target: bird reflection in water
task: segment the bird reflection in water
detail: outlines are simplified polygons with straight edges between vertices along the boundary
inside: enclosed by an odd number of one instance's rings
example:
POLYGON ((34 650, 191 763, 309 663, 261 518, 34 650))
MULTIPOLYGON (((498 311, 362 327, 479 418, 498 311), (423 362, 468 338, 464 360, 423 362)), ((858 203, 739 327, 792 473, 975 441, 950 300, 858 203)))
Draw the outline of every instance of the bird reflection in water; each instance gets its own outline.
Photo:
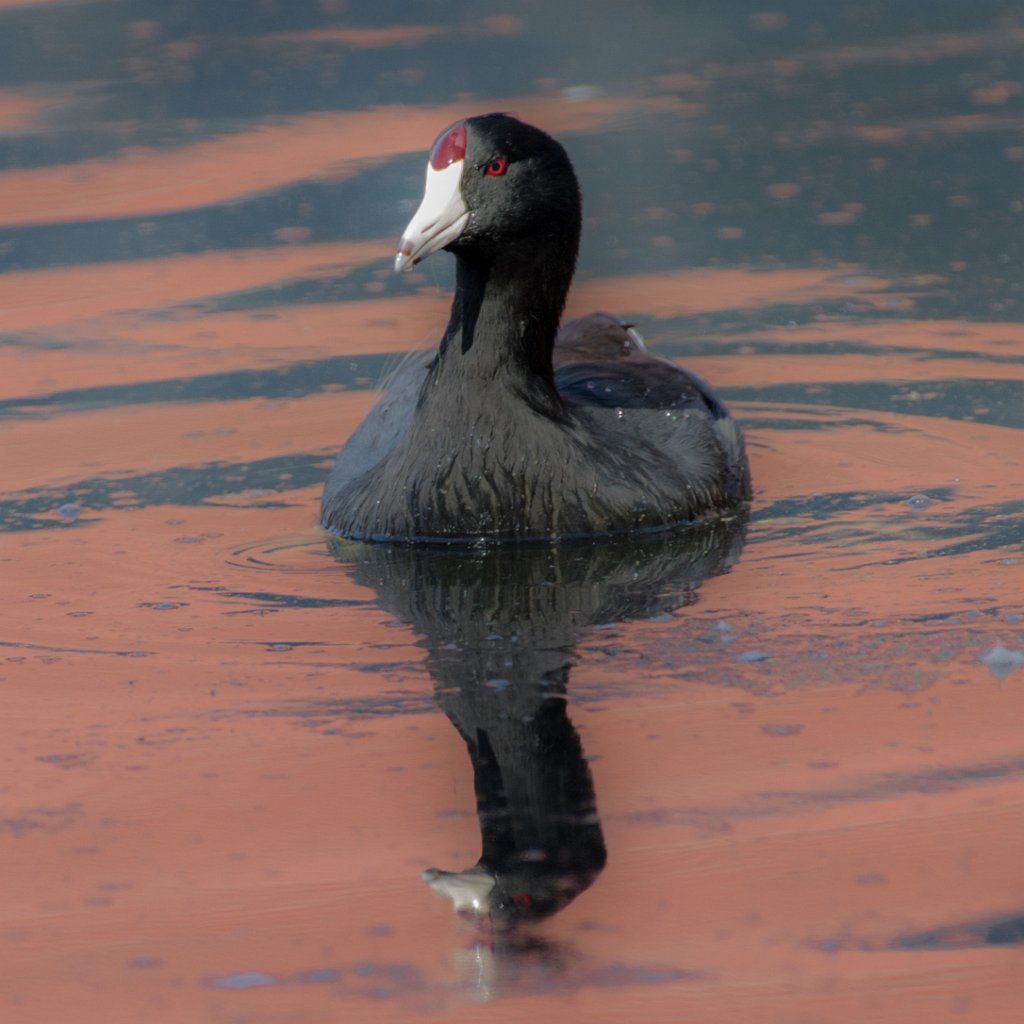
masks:
POLYGON ((572 544, 502 545, 485 547, 361 545, 332 538, 333 550, 359 584, 375 588, 380 605, 420 633, 438 704, 464 739, 472 762, 482 855, 466 870, 427 869, 422 876, 431 889, 450 898, 457 914, 472 925, 473 949, 468 955, 469 985, 484 998, 495 989, 521 986, 523 975, 542 967, 547 979, 568 961, 569 952, 544 939, 532 925, 558 912, 592 885, 607 861, 591 773, 568 708, 567 686, 577 643, 591 626, 664 614, 692 603, 703 579, 729 570, 744 544, 745 518, 740 516, 655 535, 605 537, 572 544))

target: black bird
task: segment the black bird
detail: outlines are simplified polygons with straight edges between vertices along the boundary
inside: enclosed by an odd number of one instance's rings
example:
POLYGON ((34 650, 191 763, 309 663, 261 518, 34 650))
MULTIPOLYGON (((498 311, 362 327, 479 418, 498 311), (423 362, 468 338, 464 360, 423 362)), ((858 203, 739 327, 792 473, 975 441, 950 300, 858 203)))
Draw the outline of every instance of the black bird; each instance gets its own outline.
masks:
POLYGON ((402 542, 469 542, 564 538, 669 527, 725 512, 750 498, 750 477, 740 429, 707 383, 673 363, 647 352, 637 334, 607 314, 595 314, 557 330, 577 260, 582 202, 573 166, 561 145, 541 130, 497 112, 459 121, 442 131, 429 154, 424 198, 401 240, 394 266, 404 271, 441 248, 456 254, 457 277, 450 318, 437 350, 406 360, 341 452, 323 491, 322 524, 341 535, 362 540, 402 542))

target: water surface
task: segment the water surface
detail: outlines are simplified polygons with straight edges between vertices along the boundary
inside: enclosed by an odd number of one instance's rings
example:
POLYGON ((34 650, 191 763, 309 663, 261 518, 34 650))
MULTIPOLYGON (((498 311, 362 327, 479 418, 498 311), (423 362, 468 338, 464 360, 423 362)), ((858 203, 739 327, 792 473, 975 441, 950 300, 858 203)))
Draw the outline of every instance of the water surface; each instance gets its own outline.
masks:
POLYGON ((1022 999, 1024 745, 1024 330, 1021 285, 1024 141, 1024 23, 1012 2, 807 3, 580 4, 218 3, 0 2, 0 591, 2 971, 5 1021, 523 1020, 1017 1021, 1022 999), (395 240, 419 199, 425 148, 453 118, 506 109, 559 135, 574 158, 585 194, 585 239, 569 315, 603 308, 636 323, 651 345, 716 382, 745 425, 757 492, 750 517, 682 536, 509 555, 397 552, 333 543, 315 529, 320 489, 334 453, 372 403, 381 377, 404 353, 436 341, 445 323, 452 266, 443 254, 402 278, 390 273, 395 240), (492 921, 453 913, 483 899, 492 921))

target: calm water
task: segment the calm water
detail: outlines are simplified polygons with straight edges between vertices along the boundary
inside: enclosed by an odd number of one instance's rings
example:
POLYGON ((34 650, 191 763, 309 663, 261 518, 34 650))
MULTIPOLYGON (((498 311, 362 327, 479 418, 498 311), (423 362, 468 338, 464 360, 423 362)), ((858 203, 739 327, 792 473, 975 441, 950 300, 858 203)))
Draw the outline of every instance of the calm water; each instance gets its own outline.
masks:
POLYGON ((1024 17, 1010 0, 810 3, 587 3, 23 2, 0 0, 0 593, 0 693, 0 1003, 4 1022, 522 1021, 1018 1022, 1024 1002, 1024 824, 1024 292, 1024 17), (559 135, 574 158, 585 194, 585 239, 569 314, 607 308, 718 385, 746 426, 757 493, 749 518, 666 539, 482 554, 400 551, 330 542, 314 525, 330 458, 372 403, 380 377, 403 353, 435 342, 444 326, 453 269, 443 254, 402 278, 390 272, 396 238, 419 200, 425 148, 452 119, 506 109, 559 135))

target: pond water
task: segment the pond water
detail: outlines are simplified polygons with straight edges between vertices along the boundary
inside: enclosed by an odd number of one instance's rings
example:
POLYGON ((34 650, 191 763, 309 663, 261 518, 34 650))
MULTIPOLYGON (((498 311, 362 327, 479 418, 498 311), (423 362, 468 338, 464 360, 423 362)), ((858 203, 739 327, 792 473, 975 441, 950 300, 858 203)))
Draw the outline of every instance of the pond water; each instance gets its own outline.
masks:
POLYGON ((0 3, 0 584, 4 613, 0 634, 0 1005, 6 1022, 521 1021, 1015 1022, 1024 1000, 1024 739, 1024 19, 1012 1, 619 3, 114 0, 0 3), (356 547, 316 530, 319 494, 333 455, 373 402, 380 378, 404 353, 436 342, 445 323, 453 270, 446 254, 399 278, 390 270, 398 235, 419 200, 426 148, 452 119, 495 109, 512 111, 564 140, 585 190, 584 244, 568 314, 607 308, 718 386, 746 428, 756 492, 750 516, 665 538, 477 553, 356 547))

